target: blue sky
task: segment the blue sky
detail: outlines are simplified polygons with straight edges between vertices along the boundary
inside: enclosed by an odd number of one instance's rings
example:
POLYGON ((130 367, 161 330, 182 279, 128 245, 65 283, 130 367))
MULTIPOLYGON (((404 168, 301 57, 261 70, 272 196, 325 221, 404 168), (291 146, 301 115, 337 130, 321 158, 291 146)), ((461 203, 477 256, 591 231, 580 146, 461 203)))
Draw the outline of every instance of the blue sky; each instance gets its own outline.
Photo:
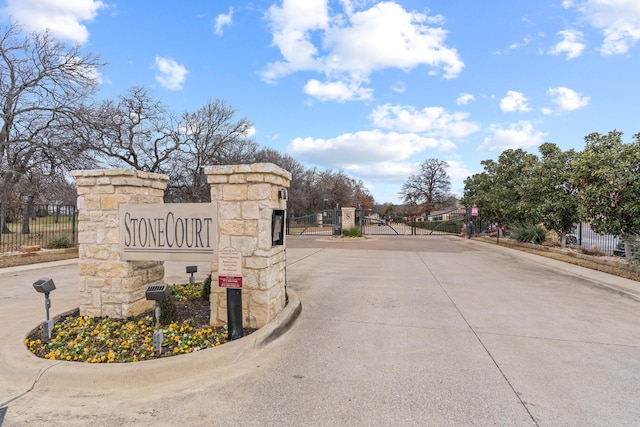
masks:
POLYGON ((497 158, 506 148, 522 148, 535 154, 540 143, 553 142, 564 149, 585 147, 583 137, 592 132, 623 131, 628 142, 639 131, 638 108, 640 97, 640 2, 636 0, 479 1, 469 0, 426 1, 314 0, 256 1, 66 0, 2 0, 0 12, 5 24, 11 17, 32 32, 48 29, 62 41, 81 44, 83 48, 101 56, 108 65, 99 71, 102 83, 101 98, 122 95, 133 85, 144 85, 176 113, 196 109, 217 97, 229 103, 254 124, 254 140, 288 154, 310 167, 341 169, 365 183, 378 202, 400 202, 398 191, 419 163, 432 157, 448 161, 453 191, 461 195, 465 177, 483 170, 480 161, 497 158))

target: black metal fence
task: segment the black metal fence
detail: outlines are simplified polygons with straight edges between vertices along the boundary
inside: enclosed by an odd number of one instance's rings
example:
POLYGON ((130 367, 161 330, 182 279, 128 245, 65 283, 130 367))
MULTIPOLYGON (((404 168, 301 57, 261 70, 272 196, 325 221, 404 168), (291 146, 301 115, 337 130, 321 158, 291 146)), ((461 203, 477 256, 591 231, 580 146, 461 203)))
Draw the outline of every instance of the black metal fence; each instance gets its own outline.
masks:
MULTIPOLYGON (((593 231, 589 222, 585 221, 575 225, 574 230, 570 234, 566 236, 568 247, 581 248, 592 252, 596 254, 599 253, 607 255, 613 255, 620 245, 620 238, 614 235, 602 234, 593 231)), ((485 220, 481 216, 471 217, 472 229, 472 235, 478 235, 496 233, 496 224, 485 220)), ((509 237, 509 228, 501 230, 501 237, 509 237)))
POLYGON ((6 211, 7 215, 4 221, 0 223, 1 232, 0 237, 0 253, 7 253, 20 251, 23 246, 39 245, 43 248, 50 248, 73 247, 77 245, 77 224, 78 218, 76 205, 53 205, 49 204, 39 205, 20 205, 12 204, 6 211))

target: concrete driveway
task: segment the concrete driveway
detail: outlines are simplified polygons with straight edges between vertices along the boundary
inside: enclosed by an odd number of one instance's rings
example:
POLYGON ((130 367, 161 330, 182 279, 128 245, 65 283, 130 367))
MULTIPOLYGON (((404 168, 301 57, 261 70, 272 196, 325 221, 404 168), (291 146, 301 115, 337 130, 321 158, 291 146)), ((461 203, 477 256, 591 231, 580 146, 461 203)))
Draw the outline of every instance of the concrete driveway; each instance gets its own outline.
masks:
MULTIPOLYGON (((40 360, 16 348, 29 330, 43 319, 44 303, 30 286, 39 276, 53 276, 59 288, 53 295, 53 314, 77 306, 77 270, 73 263, 36 270, 0 271, 0 419, 2 426, 53 425, 79 426, 148 425, 293 426, 480 425, 531 426, 640 425, 640 283, 489 244, 449 237, 382 236, 371 239, 346 241, 328 238, 288 236, 287 253, 287 286, 301 302, 303 311, 289 332, 268 344, 238 351, 242 340, 197 354, 135 364, 102 366, 40 360)), ((168 275, 180 276, 183 266, 167 266, 168 275)))

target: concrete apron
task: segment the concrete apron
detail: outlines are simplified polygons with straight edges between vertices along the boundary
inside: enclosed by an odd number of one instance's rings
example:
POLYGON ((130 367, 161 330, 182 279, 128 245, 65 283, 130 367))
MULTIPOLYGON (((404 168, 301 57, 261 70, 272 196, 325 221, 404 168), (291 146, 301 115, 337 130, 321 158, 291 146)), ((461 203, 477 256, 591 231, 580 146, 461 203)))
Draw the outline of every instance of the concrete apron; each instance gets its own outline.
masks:
MULTIPOLYGON (((14 386, 21 397, 9 403, 5 421, 19 426, 45 421, 70 425, 129 423, 153 426, 159 419, 166 424, 277 425, 633 425, 640 419, 640 330, 640 305, 623 289, 639 290, 639 283, 507 249, 460 239, 413 237, 345 241, 288 237, 288 286, 300 299, 305 310, 289 333, 265 347, 247 352, 223 368, 206 362, 191 362, 190 356, 211 357, 228 345, 173 359, 184 377, 174 386, 153 387, 168 370, 129 371, 134 378, 119 388, 107 379, 107 388, 85 376, 80 376, 83 386, 62 378, 50 382, 49 370, 33 385, 43 366, 72 364, 37 360, 32 354, 15 368, 28 369, 29 380, 14 386)), ((30 284, 41 275, 39 271, 33 278, 19 277, 24 289, 11 287, 10 296, 0 299, 3 316, 16 330, 23 324, 36 325, 45 309, 30 284), (10 316, 4 317, 6 307, 18 305, 10 316)), ((52 297, 56 314, 66 306, 73 309, 73 290, 52 297)), ((0 338, 20 345, 25 333, 0 326, 0 338)), ((127 371, 131 366, 112 366, 127 371)), ((0 276, 4 290, 7 277, 0 276)))

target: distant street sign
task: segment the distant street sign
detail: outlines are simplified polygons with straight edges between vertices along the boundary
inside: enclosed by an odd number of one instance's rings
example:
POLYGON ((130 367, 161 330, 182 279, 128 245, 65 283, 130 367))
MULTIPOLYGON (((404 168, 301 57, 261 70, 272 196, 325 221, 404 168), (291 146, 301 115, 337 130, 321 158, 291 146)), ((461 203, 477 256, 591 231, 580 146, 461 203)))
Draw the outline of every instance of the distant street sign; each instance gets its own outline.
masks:
POLYGON ((479 215, 479 211, 477 206, 473 206, 471 209, 471 215, 474 216, 474 217, 479 215))

